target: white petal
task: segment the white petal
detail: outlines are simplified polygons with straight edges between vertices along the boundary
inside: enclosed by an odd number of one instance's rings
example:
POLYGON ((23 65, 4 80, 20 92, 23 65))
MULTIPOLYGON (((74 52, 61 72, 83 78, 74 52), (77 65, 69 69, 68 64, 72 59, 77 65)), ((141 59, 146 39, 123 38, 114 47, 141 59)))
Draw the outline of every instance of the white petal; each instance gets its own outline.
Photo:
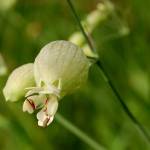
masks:
POLYGON ((43 88, 39 87, 32 87, 28 88, 25 88, 29 90, 26 94, 25 97, 27 97, 33 94, 36 94, 43 90, 43 88))
POLYGON ((59 95, 60 92, 52 90, 43 90, 45 91, 40 91, 39 94, 53 94, 57 96, 57 97, 61 97, 59 95))
POLYGON ((38 120, 43 122, 45 120, 46 116, 45 112, 42 110, 37 113, 37 118, 38 120))
POLYGON ((53 85, 50 84, 46 85, 44 88, 43 86, 43 90, 39 91, 40 94, 53 94, 59 97, 60 93, 60 89, 59 89, 53 85))
POLYGON ((58 102, 57 97, 54 97, 54 96, 48 101, 47 106, 47 111, 48 115, 53 116, 54 116, 58 108, 58 102))
POLYGON ((59 98, 60 91, 61 90, 56 87, 52 85, 47 85, 49 86, 41 87, 30 87, 25 89, 30 90, 26 93, 25 97, 27 97, 33 94, 43 94, 41 95, 46 94, 54 94, 58 96, 59 98))
POLYGON ((47 98, 45 95, 33 95, 35 96, 31 96, 28 98, 33 100, 31 101, 35 101, 34 102, 36 109, 43 107, 47 98))
POLYGON ((27 111, 27 112, 31 114, 32 113, 34 112, 34 108, 32 106, 29 102, 28 100, 25 100, 23 104, 23 112, 27 111))
POLYGON ((53 85, 48 84, 48 90, 51 91, 55 92, 56 93, 60 93, 60 89, 59 89, 53 85))
POLYGON ((52 123, 54 116, 46 116, 45 120, 43 121, 39 120, 38 123, 39 126, 44 127, 48 126, 51 122, 52 123))
POLYGON ((38 122, 38 126, 44 127, 42 126, 44 126, 42 121, 39 120, 38 122))

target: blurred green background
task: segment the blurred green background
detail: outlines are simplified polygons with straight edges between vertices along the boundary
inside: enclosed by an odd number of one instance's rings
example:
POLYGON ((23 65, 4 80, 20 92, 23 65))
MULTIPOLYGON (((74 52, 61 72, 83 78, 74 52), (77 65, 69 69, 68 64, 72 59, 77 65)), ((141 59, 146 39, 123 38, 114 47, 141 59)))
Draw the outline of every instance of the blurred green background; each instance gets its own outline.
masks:
MULTIPOLYGON (((126 103, 137 118, 146 128, 149 133, 150 129, 150 54, 150 15, 149 11, 150 5, 150 1, 132 0, 112 0, 117 17, 111 15, 96 27, 92 34, 93 40, 100 57, 110 77, 126 103), (125 35, 118 34, 124 24, 129 28, 129 33, 125 35)), ((73 32, 80 31, 78 27, 66 0, 0 0, 0 51, 8 68, 8 73, 0 77, 0 92, 5 83, 10 72, 16 67, 29 62, 33 62, 35 57, 44 45, 51 41, 58 40, 67 40, 73 32)), ((87 84, 79 91, 71 95, 66 96, 60 103, 59 108, 59 113, 66 117, 72 123, 109 150, 149 150, 150 148, 123 110, 119 103, 96 66, 92 66, 89 73, 89 78, 87 84)), ((5 102, 4 98, 1 91, 0 93, 1 97, 0 102, 0 150, 77 150, 93 150, 89 146, 65 128, 56 120, 48 128, 42 128, 38 127, 36 117, 22 112, 22 104, 23 100, 17 103, 5 102)), ((96 5, 101 1, 98 0, 73 0, 81 19, 84 19, 92 10, 96 9, 96 5)))

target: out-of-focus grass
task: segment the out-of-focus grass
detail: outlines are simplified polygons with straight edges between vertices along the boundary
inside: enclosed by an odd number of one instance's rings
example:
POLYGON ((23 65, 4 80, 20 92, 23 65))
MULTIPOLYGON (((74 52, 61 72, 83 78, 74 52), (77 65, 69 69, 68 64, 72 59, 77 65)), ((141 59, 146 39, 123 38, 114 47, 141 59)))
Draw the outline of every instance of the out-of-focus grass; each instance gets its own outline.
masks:
MULTIPOLYGON (((150 131, 150 123, 149 119, 150 111, 150 86, 149 47, 150 27, 149 1, 130 0, 124 1, 116 1, 114 3, 123 21, 127 22, 130 30, 130 34, 126 36, 118 36, 117 32, 120 27, 116 18, 111 17, 96 28, 92 35, 97 49, 101 58, 115 85, 128 105, 130 109, 145 127, 150 131)), ((55 0, 32 0, 28 1, 18 0, 13 6, 6 11, 2 10, 0 13, 0 50, 8 67, 9 73, 16 67, 22 64, 33 61, 40 49, 45 44, 51 41, 61 39, 66 39, 74 32, 78 30, 71 12, 65 1, 55 0)), ((90 71, 89 75, 89 79, 85 87, 78 92, 67 96, 60 102, 59 112, 89 135, 111 150, 125 150, 129 149, 136 150, 149 150, 148 146, 128 118, 124 113, 119 104, 115 99, 115 97, 101 76, 97 67, 93 66, 90 71)), ((91 149, 84 143, 75 136, 61 126, 58 122, 54 121, 52 125, 45 129, 39 128, 35 117, 22 112, 22 101, 15 103, 5 102, 1 91, 0 110, 0 149, 4 150, 37 149, 50 149, 54 150, 79 149, 91 149)), ((89 12, 95 8, 98 1, 83 1, 77 0, 75 3, 81 18, 84 18, 89 12)), ((0 78, 0 89, 2 90, 8 76, 4 76, 0 78)))

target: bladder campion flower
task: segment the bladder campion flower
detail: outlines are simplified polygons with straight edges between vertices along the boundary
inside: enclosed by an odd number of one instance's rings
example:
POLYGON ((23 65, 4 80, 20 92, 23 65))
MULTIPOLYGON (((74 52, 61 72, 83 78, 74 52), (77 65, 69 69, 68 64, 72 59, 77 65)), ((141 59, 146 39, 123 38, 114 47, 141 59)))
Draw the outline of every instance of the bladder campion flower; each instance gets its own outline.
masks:
POLYGON ((34 64, 34 70, 35 80, 38 87, 43 87, 45 88, 43 92, 48 92, 53 93, 58 96, 58 94, 60 98, 67 94, 72 92, 77 89, 86 81, 90 64, 88 59, 86 57, 83 52, 79 47, 72 43, 67 41, 54 41, 44 46, 36 58, 34 64))
POLYGON ((70 42, 66 41, 55 41, 48 44, 42 48, 42 49, 35 59, 35 61, 33 67, 33 71, 31 76, 34 76, 35 82, 35 86, 31 86, 27 85, 24 89, 28 90, 25 95, 26 99, 23 104, 23 111, 27 111, 29 113, 33 113, 35 109, 39 109, 41 110, 37 113, 38 125, 44 127, 49 125, 53 120, 53 119, 58 107, 58 101, 65 95, 73 92, 82 86, 83 83, 87 80, 88 72, 90 64, 89 60, 86 57, 81 49, 77 46, 70 42))

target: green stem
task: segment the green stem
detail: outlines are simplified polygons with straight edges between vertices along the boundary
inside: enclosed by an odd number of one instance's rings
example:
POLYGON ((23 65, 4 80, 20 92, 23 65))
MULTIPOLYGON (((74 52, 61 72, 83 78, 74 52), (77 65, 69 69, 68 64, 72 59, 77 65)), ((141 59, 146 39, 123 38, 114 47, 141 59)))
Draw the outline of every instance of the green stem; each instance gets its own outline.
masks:
POLYGON ((86 40, 87 41, 90 48, 94 51, 95 51, 91 40, 89 38, 84 29, 82 25, 79 17, 78 18, 78 14, 77 14, 75 9, 71 1, 69 0, 67 0, 68 3, 70 7, 73 12, 73 14, 74 14, 77 21, 79 27, 86 40))
MULTIPOLYGON (((121 105, 124 111, 131 120, 133 123, 139 130, 144 136, 145 138, 149 143, 150 145, 150 136, 144 127, 136 118, 132 113, 128 107, 125 103, 118 91, 113 84, 102 64, 100 60, 99 59, 96 63, 99 68, 101 71, 105 79, 113 92, 117 98, 117 99, 121 105)), ((96 51, 95 50, 88 37, 86 32, 85 31, 77 14, 73 4, 71 1, 72 0, 67 0, 68 3, 72 11, 79 26, 81 31, 83 34, 85 38, 85 39, 90 47, 92 51, 96 51)))
POLYGON ((89 145, 89 146, 95 150, 105 150, 105 148, 95 141, 85 133, 75 126, 70 122, 67 120, 61 115, 57 113, 56 118, 56 120, 68 130, 79 138, 84 142, 89 145))
POLYGON ((150 136, 144 127, 136 118, 129 109, 128 107, 123 100, 121 96, 113 84, 107 73, 104 68, 100 60, 98 60, 96 64, 97 64, 97 65, 101 70, 108 84, 114 93, 117 98, 117 99, 120 103, 123 109, 128 116, 138 129, 144 136, 149 143, 150 143, 150 136))

